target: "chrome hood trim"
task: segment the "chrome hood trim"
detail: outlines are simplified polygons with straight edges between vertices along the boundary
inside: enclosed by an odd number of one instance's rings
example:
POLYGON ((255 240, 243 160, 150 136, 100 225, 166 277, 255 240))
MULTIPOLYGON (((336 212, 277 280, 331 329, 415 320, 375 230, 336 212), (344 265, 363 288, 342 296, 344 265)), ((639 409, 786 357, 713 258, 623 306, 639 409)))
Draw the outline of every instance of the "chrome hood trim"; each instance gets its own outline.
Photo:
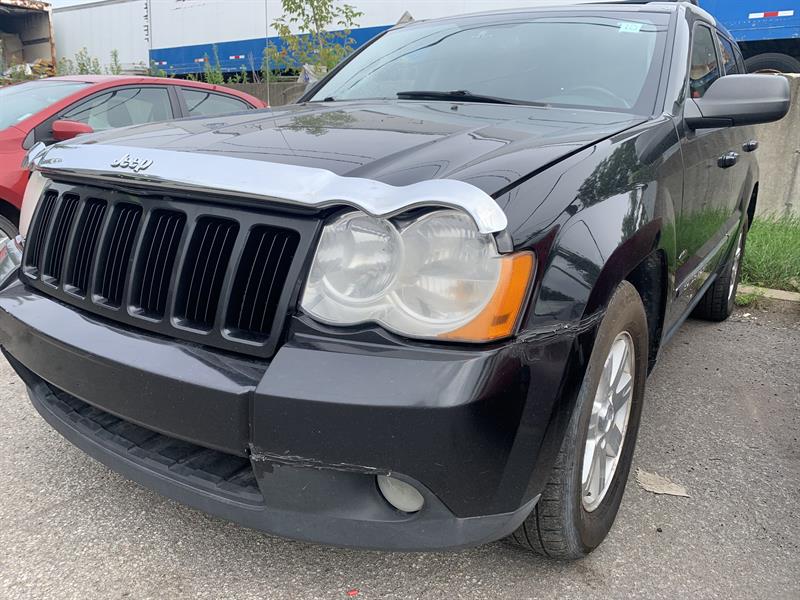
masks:
POLYGON ((126 182, 152 188, 210 193, 260 199, 281 204, 315 208, 349 206, 363 211, 375 217, 390 217, 417 207, 446 207, 464 211, 472 217, 481 234, 498 234, 507 228, 507 217, 494 199, 485 192, 466 182, 447 179, 428 180, 407 186, 397 187, 373 180, 340 176, 328 170, 301 166, 265 162, 219 155, 97 144, 89 143, 58 144, 29 154, 29 167, 40 171, 45 175, 61 174, 119 183, 126 182))

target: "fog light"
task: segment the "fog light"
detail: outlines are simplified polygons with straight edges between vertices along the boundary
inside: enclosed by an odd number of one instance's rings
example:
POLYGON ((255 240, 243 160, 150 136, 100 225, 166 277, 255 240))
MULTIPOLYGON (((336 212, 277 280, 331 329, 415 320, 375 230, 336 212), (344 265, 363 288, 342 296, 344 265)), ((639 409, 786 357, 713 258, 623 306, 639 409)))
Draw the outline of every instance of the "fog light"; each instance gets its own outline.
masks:
POLYGON ((424 506, 424 497, 412 485, 388 476, 380 475, 377 478, 378 486, 385 499, 393 506, 402 512, 411 513, 419 511, 424 506))

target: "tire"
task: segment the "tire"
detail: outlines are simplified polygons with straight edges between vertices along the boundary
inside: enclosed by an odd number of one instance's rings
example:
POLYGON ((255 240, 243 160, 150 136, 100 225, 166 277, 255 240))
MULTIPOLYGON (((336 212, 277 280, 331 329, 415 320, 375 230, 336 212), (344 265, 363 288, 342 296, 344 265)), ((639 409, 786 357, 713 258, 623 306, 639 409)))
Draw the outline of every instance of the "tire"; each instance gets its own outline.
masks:
POLYGON ((19 233, 18 226, 4 216, 0 215, 0 234, 5 235, 11 239, 15 238, 19 233))
POLYGON ((777 71, 783 73, 800 73, 800 61, 793 57, 782 53, 766 53, 753 56, 745 60, 745 65, 749 73, 754 73, 760 71, 777 71))
POLYGON ((722 274, 718 276, 705 293, 692 313, 693 317, 706 320, 720 322, 726 320, 734 311, 736 294, 741 274, 741 262, 743 258, 746 245, 747 223, 745 222, 740 230, 736 245, 723 270, 722 274))
POLYGON ((600 545, 612 527, 621 502, 631 465, 638 431, 645 389, 648 357, 648 331, 645 311, 640 296, 631 284, 624 281, 616 289, 599 328, 583 383, 550 479, 532 513, 511 537, 518 544, 524 548, 551 558, 576 559, 583 557, 600 545), (633 373, 629 375, 632 388, 628 402, 627 426, 622 428, 622 442, 616 464, 605 492, 592 498, 584 489, 584 455, 592 423, 598 423, 595 397, 601 383, 610 353, 626 335, 632 353, 631 362, 633 373))

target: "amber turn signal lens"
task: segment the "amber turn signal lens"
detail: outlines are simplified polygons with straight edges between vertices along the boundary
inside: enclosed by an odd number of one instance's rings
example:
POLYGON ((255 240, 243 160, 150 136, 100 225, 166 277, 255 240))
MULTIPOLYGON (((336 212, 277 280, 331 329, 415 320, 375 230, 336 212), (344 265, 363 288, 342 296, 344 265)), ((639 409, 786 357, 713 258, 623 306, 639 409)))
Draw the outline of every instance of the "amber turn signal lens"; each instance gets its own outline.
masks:
POLYGON ((530 251, 501 257, 502 264, 498 284, 494 294, 488 304, 472 321, 456 330, 438 335, 439 338, 453 341, 476 342, 490 341, 509 336, 513 333, 524 305, 535 269, 535 256, 530 251))

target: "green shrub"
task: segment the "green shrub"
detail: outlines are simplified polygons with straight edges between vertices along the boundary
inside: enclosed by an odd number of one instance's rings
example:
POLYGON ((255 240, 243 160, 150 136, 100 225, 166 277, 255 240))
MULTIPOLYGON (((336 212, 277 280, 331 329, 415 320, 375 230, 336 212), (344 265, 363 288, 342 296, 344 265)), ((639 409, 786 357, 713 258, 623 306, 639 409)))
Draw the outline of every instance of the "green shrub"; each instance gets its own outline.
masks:
POLYGON ((800 217, 784 217, 780 218, 756 218, 748 235, 745 257, 742 267, 742 282, 750 285, 792 291, 800 291, 800 217))

